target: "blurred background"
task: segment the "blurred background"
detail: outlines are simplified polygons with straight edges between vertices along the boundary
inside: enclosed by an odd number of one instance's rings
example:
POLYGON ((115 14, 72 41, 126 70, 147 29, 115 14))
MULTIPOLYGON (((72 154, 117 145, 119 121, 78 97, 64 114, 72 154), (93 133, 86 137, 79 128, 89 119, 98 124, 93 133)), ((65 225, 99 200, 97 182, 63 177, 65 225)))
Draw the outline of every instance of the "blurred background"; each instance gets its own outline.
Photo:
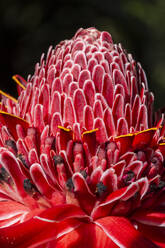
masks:
POLYGON ((20 74, 26 79, 29 74, 33 74, 35 65, 40 59, 41 54, 46 51, 50 45, 55 45, 62 40, 71 38, 80 27, 86 28, 94 25, 96 28, 110 32, 115 43, 121 42, 128 52, 133 54, 134 58, 141 63, 146 72, 150 89, 155 93, 156 109, 165 105, 164 95, 165 95, 165 0, 84 0, 48 0, 44 1, 34 0, 0 0, 0 39, 1 43, 0 50, 0 79, 1 89, 6 91, 15 96, 16 94, 14 82, 11 78, 15 74, 20 74))

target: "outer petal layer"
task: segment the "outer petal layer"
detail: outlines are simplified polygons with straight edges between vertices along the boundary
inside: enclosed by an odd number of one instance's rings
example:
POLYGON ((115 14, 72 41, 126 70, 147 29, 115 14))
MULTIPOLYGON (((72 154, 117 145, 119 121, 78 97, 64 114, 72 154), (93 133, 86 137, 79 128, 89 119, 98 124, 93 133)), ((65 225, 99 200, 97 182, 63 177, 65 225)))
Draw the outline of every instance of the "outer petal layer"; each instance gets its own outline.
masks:
POLYGON ((33 248, 34 247, 54 239, 63 235, 77 227, 81 224, 80 219, 86 218, 82 211, 77 207, 72 205, 58 205, 60 206, 49 209, 25 222, 18 225, 4 228, 1 229, 0 242, 0 247, 7 248, 16 247, 14 248, 29 247, 31 244, 33 248))
POLYGON ((121 248, 134 248, 132 247, 141 248, 155 248, 158 246, 154 244, 154 243, 147 239, 143 237, 141 233, 135 229, 131 223, 125 218, 121 217, 120 217, 111 216, 100 219, 99 219, 96 221, 95 222, 106 234, 109 238, 121 248))
POLYGON ((52 248, 56 247, 57 248, 88 248, 86 247, 95 248, 116 248, 120 247, 116 245, 100 228, 94 224, 83 224, 68 234, 64 236, 57 240, 57 244, 56 242, 55 246, 51 246, 52 248))

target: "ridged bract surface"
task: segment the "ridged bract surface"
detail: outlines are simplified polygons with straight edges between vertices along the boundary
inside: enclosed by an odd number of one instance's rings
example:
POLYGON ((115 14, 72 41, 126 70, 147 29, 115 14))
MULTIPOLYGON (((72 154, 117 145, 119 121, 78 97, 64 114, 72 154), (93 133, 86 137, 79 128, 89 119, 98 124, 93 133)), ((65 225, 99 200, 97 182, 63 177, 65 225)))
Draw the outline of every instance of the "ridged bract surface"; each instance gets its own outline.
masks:
POLYGON ((49 48, 46 58, 42 54, 40 62, 36 64, 34 75, 28 77, 27 81, 17 74, 13 77, 17 84, 19 96, 17 100, 1 91, 0 132, 0 225, 2 236, 0 240, 1 247, 85 247, 140 247, 165 247, 165 242, 163 238, 164 226, 164 211, 163 213, 165 181, 164 163, 165 151, 163 117, 155 123, 153 119, 153 94, 149 92, 145 74, 140 64, 135 62, 131 55, 124 50, 121 45, 114 44, 110 34, 106 32, 100 32, 94 28, 80 29, 71 40, 65 40, 55 47, 49 48), (157 231, 160 238, 157 238, 157 231))

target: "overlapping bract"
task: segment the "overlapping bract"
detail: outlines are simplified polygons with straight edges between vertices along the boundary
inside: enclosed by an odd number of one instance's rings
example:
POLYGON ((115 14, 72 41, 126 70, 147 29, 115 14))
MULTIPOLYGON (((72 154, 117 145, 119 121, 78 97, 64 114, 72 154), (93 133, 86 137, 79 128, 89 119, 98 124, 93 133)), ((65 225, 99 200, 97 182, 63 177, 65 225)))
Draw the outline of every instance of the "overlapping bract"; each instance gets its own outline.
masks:
POLYGON ((153 118, 153 94, 149 92, 145 74, 140 64, 135 62, 130 54, 126 53, 122 46, 114 44, 109 33, 105 32, 100 32, 94 28, 80 29, 71 40, 67 40, 62 42, 54 48, 50 47, 46 59, 42 54, 40 64, 36 64, 34 75, 28 77, 27 82, 21 77, 17 75, 13 77, 17 84, 19 96, 17 100, 1 91, 0 134, 0 244, 3 247, 103 247, 141 247, 165 247, 164 230, 165 215, 164 210, 164 199, 165 181, 164 162, 165 152, 163 116, 153 118))

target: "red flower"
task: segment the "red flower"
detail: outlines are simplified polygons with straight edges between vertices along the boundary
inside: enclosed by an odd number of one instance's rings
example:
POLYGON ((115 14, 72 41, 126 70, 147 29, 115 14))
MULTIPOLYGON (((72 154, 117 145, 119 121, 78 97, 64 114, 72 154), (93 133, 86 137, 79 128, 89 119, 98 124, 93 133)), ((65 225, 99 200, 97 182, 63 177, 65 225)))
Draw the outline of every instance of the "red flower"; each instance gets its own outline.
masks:
POLYGON ((154 120, 152 112, 153 95, 148 90, 146 76, 140 64, 135 62, 130 54, 126 53, 122 46, 114 44, 109 33, 97 31, 94 27, 85 30, 80 29, 73 38, 62 42, 54 48, 49 49, 46 60, 41 56, 40 64, 36 64, 34 75, 28 77, 27 82, 21 77, 17 75, 13 77, 17 83, 19 96, 17 100, 1 91, 0 132, 0 247, 6 248, 16 247, 67 248, 96 247, 94 248, 111 247, 140 248, 165 247, 165 214, 164 210, 165 200, 165 174, 164 163, 165 151, 163 117, 158 121, 154 120))

